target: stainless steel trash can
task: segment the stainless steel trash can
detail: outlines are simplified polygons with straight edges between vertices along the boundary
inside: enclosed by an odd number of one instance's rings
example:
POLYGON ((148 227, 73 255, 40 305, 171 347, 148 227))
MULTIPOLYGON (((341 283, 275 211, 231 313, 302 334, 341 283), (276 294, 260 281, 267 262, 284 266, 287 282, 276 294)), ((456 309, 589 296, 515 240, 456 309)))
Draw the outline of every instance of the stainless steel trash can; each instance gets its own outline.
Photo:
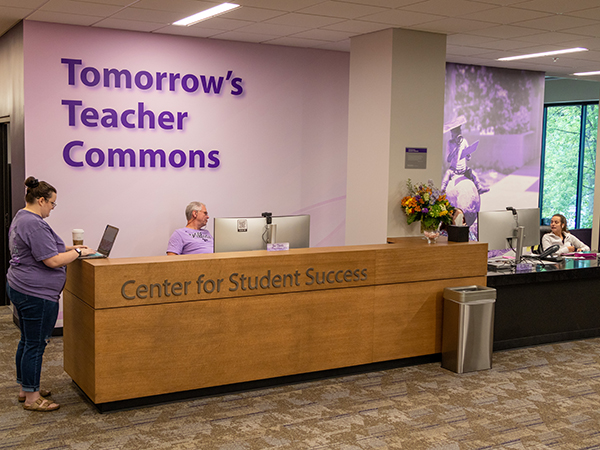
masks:
POLYGON ((442 341, 442 367, 457 373, 461 373, 482 370, 491 368, 492 363, 494 311, 497 290, 483 286, 473 285, 444 289, 442 341))

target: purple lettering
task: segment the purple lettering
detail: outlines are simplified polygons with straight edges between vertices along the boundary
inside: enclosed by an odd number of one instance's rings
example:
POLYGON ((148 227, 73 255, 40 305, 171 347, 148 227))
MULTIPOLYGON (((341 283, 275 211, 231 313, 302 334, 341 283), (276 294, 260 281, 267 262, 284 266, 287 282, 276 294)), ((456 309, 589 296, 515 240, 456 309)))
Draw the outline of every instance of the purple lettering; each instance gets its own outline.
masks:
POLYGON ((108 108, 101 110, 105 114, 104 115, 101 120, 101 125, 106 128, 112 128, 110 127, 117 128, 118 126, 118 115, 117 113, 114 109, 108 108))
POLYGON ((155 117, 154 113, 150 110, 144 110, 144 102, 138 102, 138 128, 144 129, 144 118, 147 116, 150 130, 155 128, 155 117))
POLYGON ((203 89, 205 93, 211 93, 211 89, 216 94, 220 94, 221 89, 223 81, 223 77, 219 77, 217 82, 214 76, 207 77, 202 74, 200 77, 202 84, 203 89))
POLYGON ((127 121, 128 116, 129 116, 136 113, 133 109, 128 109, 130 110, 125 110, 121 115, 121 122, 124 127, 132 129, 136 127, 134 124, 127 121))
POLYGON ((158 119, 159 126, 163 129, 165 129, 169 130, 173 129, 174 116, 171 112, 167 111, 164 111, 159 114, 158 119))
POLYGON ((179 168, 185 165, 186 161, 186 156, 184 152, 181 150, 177 149, 172 151, 169 155, 169 161, 170 165, 174 167, 179 168), (177 163, 176 159, 180 159, 177 163))
POLYGON ((104 87, 110 87, 110 77, 112 76, 114 79, 114 88, 121 88, 121 80, 124 76, 125 82, 125 86, 127 89, 131 89, 132 83, 131 74, 129 70, 125 69, 121 70, 115 69, 110 69, 104 68, 104 87))
POLYGON ((160 167, 166 167, 166 159, 165 152, 161 149, 154 150, 150 149, 140 149, 139 153, 141 154, 139 158, 140 162, 140 167, 146 167, 146 156, 150 157, 150 167, 156 167, 156 155, 160 156, 160 167))
POLYGON ((80 78, 83 84, 89 87, 97 86, 100 81, 100 72, 96 68, 92 67, 86 67, 81 71, 80 78), (92 80, 89 79, 88 74, 92 74, 92 80))
POLYGON ((237 96, 241 95, 243 92, 243 87, 241 86, 242 80, 241 78, 234 78, 231 82, 232 85, 234 89, 231 93, 232 95, 237 96))
POLYGON ((163 72, 162 73, 158 72, 156 74, 156 89, 158 90, 162 90, 162 81, 166 78, 168 77, 167 73, 163 72))
POLYGON ((183 76, 181 84, 183 88, 186 92, 191 93, 197 91, 199 86, 199 82, 198 78, 194 75, 190 74, 183 76), (191 81, 191 88, 189 85, 189 81, 191 81))
POLYGON ((70 166, 75 167, 79 167, 83 166, 83 162, 79 162, 75 161, 71 158, 71 149, 76 146, 80 147, 84 145, 83 141, 72 141, 65 145, 65 146, 63 150, 63 158, 66 163, 70 166))
POLYGON ((199 150, 190 150, 189 153, 189 167, 192 168, 197 167, 195 166, 196 158, 197 157, 199 158, 199 162, 198 167, 200 168, 204 168, 205 166, 205 156, 203 151, 199 150))
POLYGON ((82 106, 83 102, 79 100, 62 100, 62 105, 64 105, 68 106, 68 110, 69 126, 75 126, 75 106, 82 106))
POLYGON ((209 168, 215 168, 219 166, 220 164, 219 155, 219 151, 217 150, 213 150, 209 152, 208 157, 211 162, 208 165, 209 168))
POLYGON ((68 84, 70 85, 74 85, 75 83, 75 66, 77 65, 81 65, 83 60, 79 59, 61 58, 61 63, 63 64, 67 64, 68 72, 68 84))
POLYGON ((98 148, 91 148, 86 152, 85 157, 85 159, 87 164, 92 167, 99 167, 103 165, 105 160, 105 156, 103 152, 98 148), (97 160, 95 163, 93 156, 97 154, 97 160))
POLYGON ((129 156, 129 167, 136 167, 136 162, 135 153, 130 147, 124 150, 120 148, 108 148, 108 167, 114 167, 115 156, 118 156, 119 160, 119 167, 125 167, 125 156, 129 156))
POLYGON ((93 108, 86 108, 82 111, 81 116, 81 120, 83 124, 84 125, 88 127, 95 127, 98 125, 96 121, 98 120, 99 116, 97 111, 93 108))
POLYGON ((138 88, 142 90, 146 90, 152 87, 153 81, 152 75, 149 72, 145 71, 141 71, 136 73, 135 78, 135 83, 138 88), (145 83, 142 83, 142 78, 145 78, 145 83))
POLYGON ((182 76, 178 73, 170 73, 169 76, 169 87, 170 91, 175 91, 175 81, 181 77, 182 76))

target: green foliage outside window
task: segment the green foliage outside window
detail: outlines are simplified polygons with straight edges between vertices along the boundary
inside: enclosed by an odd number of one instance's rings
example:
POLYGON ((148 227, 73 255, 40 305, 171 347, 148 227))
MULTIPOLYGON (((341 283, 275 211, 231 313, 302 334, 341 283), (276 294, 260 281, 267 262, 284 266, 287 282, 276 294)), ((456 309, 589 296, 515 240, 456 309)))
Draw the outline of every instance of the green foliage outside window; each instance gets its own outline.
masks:
POLYGON ((559 105, 546 107, 545 145, 543 167, 543 188, 541 193, 541 215, 543 220, 548 219, 555 213, 561 213, 566 216, 569 228, 591 228, 592 224, 595 174, 597 129, 598 123, 598 105, 577 104, 579 105, 559 105))

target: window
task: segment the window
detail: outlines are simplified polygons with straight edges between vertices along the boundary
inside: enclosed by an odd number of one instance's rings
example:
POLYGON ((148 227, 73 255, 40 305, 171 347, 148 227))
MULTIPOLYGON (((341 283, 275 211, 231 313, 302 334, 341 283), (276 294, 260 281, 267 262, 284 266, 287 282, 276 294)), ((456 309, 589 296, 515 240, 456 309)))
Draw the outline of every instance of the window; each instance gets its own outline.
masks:
POLYGON ((566 215, 568 228, 592 228, 596 154, 596 144, 598 120, 598 102, 570 104, 546 105, 544 109, 544 124, 542 148, 542 167, 540 181, 540 206, 542 222, 547 224, 553 214, 560 213, 566 215))

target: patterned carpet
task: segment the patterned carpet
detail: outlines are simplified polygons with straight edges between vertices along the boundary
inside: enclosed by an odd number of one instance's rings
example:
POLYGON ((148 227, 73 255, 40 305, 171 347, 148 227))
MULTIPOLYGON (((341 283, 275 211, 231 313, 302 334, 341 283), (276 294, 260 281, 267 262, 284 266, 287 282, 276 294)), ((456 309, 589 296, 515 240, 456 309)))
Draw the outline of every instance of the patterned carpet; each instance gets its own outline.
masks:
POLYGON ((202 449, 235 450, 272 449, 338 449, 351 450, 374 449, 444 450, 467 449, 600 449, 600 338, 495 353, 491 370, 459 375, 443 369, 436 363, 213 397, 100 415, 83 397, 62 368, 62 338, 53 338, 47 349, 41 385, 54 391, 53 399, 61 404, 61 410, 51 413, 36 413, 23 410, 16 398, 13 359, 19 335, 7 307, 0 308, 0 449, 71 449, 75 450, 142 449, 202 449))

